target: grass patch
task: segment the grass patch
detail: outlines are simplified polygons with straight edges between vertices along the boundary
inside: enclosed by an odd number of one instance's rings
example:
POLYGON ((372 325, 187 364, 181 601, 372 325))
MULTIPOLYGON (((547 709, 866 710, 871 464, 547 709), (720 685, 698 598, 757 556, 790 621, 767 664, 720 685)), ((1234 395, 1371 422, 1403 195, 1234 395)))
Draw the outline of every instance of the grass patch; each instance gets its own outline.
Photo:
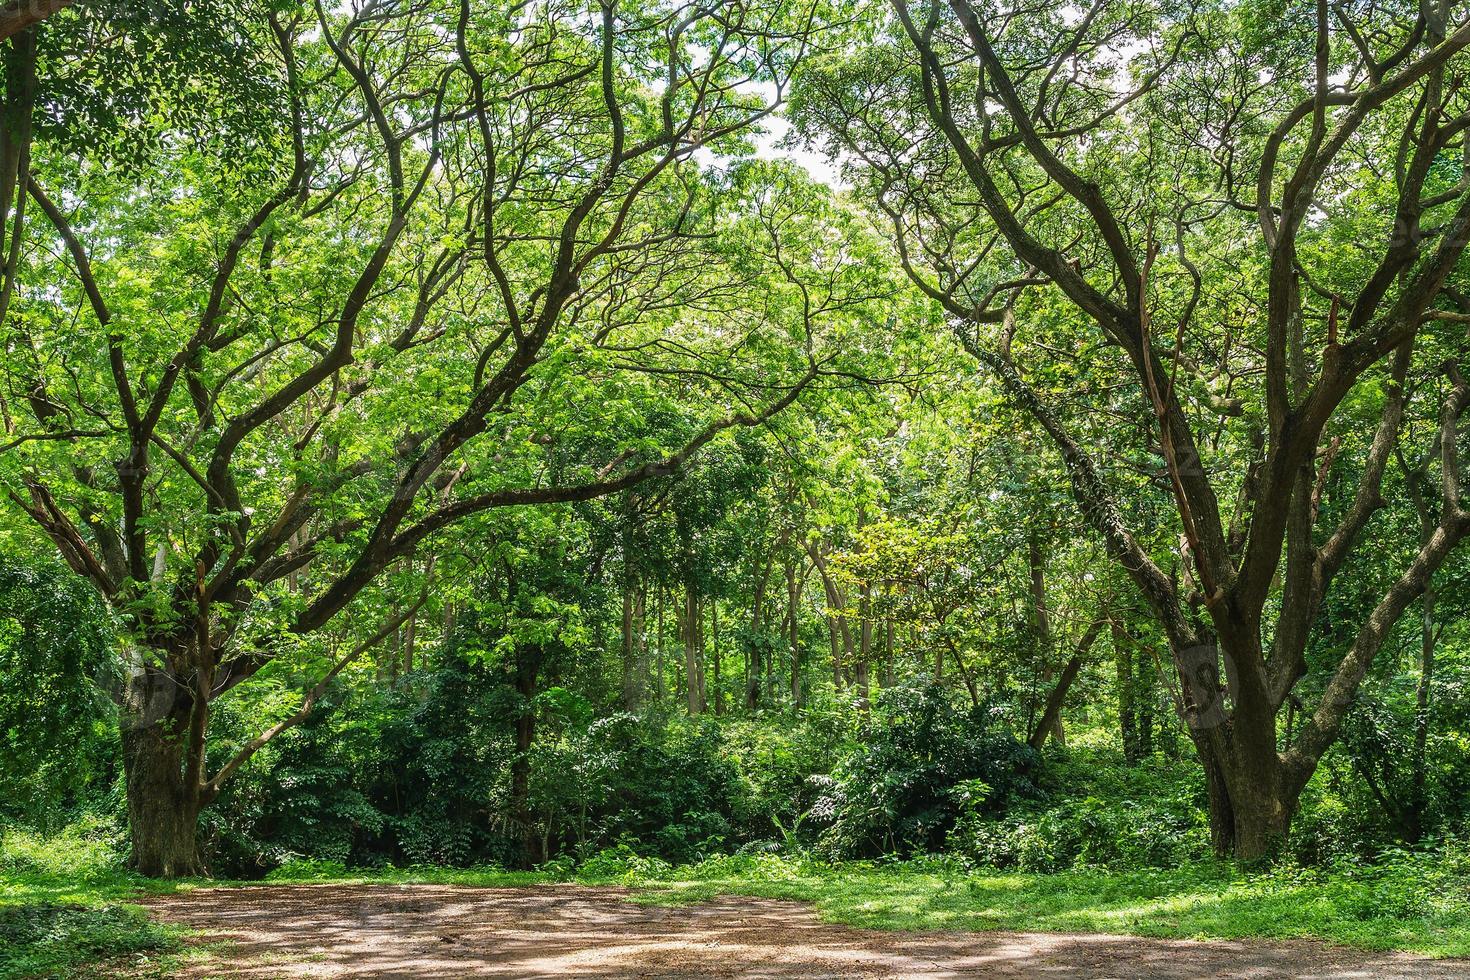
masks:
POLYGON ((98 963, 127 960, 130 968, 181 949, 179 935, 150 921, 141 907, 119 904, 87 905, 40 902, 0 906, 0 977, 11 978, 95 976, 98 963))
POLYGON ((723 893, 811 902, 826 920, 865 928, 911 930, 1001 930, 1121 933, 1164 938, 1267 939, 1310 938, 1370 950, 1402 950, 1433 956, 1470 956, 1470 877, 1462 863, 1425 855, 1385 865, 1320 872, 1286 867, 1250 874, 1226 863, 1199 863, 1176 869, 1125 872, 1081 870, 1051 874, 1008 874, 932 867, 936 862, 889 866, 861 863, 833 865, 777 859, 725 858, 652 876, 637 872, 592 880, 634 886, 637 901, 670 905, 701 901, 723 893))
POLYGON ((101 963, 125 961, 130 970, 158 968, 165 976, 174 956, 182 951, 181 931, 154 924, 141 907, 125 903, 127 898, 161 886, 121 870, 117 846, 98 825, 78 825, 55 837, 45 838, 16 829, 0 830, 0 979, 96 977, 101 963))
POLYGON ((299 884, 443 884, 484 887, 519 887, 560 882, 627 887, 633 901, 664 905, 688 904, 727 894, 810 902, 827 921, 867 928, 905 930, 1004 930, 1123 933, 1153 937, 1243 939, 1311 938, 1371 950, 1402 950, 1435 956, 1470 956, 1470 852, 1460 845, 1429 854, 1393 853, 1377 864, 1320 870, 1283 867, 1250 873, 1230 864, 1205 862, 1168 870, 1110 871, 1085 869, 1052 874, 1007 873, 970 869, 950 860, 830 863, 772 855, 726 856, 678 867, 622 849, 594 856, 575 869, 563 862, 538 872, 428 867, 349 869, 331 862, 298 861, 285 865, 263 882, 200 880, 158 883, 123 872, 106 837, 77 832, 45 841, 12 831, 0 838, 0 978, 97 976, 99 961, 126 962, 135 977, 141 962, 148 976, 167 976, 185 950, 180 932, 158 926, 126 900, 145 892, 167 893, 205 887, 299 884))

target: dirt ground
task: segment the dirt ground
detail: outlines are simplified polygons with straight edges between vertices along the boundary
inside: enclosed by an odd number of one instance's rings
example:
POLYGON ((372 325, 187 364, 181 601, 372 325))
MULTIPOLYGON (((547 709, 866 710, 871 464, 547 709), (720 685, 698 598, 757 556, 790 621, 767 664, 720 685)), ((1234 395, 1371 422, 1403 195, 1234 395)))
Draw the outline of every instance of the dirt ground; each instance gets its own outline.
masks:
POLYGON ((909 933, 872 931, 825 924, 809 908, 795 903, 733 897, 681 908, 645 907, 626 902, 617 890, 565 886, 501 889, 437 886, 343 886, 323 885, 201 890, 146 900, 156 918, 202 931, 201 943, 224 943, 183 975, 192 978, 567 978, 845 978, 1072 977, 1159 980, 1179 978, 1470 978, 1470 961, 1434 961, 1403 955, 1375 955, 1312 943, 1192 942, 1114 936, 1031 933, 909 933))

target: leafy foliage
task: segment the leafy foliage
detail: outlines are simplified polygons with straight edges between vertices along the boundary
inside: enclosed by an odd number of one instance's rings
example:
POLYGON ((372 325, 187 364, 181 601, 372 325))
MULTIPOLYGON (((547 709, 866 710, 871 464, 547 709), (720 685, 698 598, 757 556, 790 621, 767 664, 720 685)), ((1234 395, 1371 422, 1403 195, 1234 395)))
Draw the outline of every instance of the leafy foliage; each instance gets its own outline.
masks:
POLYGON ((117 642, 111 621, 89 585, 61 567, 0 559, 0 702, 0 782, 7 790, 0 798, 0 815, 42 817, 48 811, 75 801, 75 794, 110 764, 111 733, 106 730, 113 716, 106 692, 117 687, 117 661, 112 652, 117 642))
POLYGON ((960 708, 949 691, 936 685, 913 685, 885 689, 856 751, 835 768, 828 792, 813 806, 812 818, 827 825, 820 840, 823 850, 840 857, 922 853, 936 850, 961 816, 997 811, 1016 799, 1037 793, 1033 779, 1037 761, 1033 752, 996 723, 983 708, 960 708))

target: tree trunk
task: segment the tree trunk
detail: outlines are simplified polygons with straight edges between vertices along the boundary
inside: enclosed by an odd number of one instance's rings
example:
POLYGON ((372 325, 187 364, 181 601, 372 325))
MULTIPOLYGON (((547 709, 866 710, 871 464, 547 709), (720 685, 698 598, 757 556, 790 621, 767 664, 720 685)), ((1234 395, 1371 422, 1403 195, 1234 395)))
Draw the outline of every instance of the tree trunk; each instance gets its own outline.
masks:
POLYGON ((640 582, 637 593, 634 613, 635 617, 635 640, 637 655, 636 683, 639 705, 646 701, 648 693, 652 686, 652 665, 649 642, 647 615, 647 582, 640 582))
POLYGON ((635 618, 634 590, 631 583, 625 583, 622 600, 622 690, 624 707, 628 710, 636 710, 639 705, 637 658, 634 626, 635 618))
POLYGON ((832 577, 824 556, 819 546, 813 543, 807 549, 822 582, 827 606, 826 619, 828 623, 832 655, 832 669, 834 685, 839 691, 844 683, 844 664, 849 665, 854 658, 854 645, 850 627, 845 611, 846 602, 832 577))
POLYGON ((1207 740, 1196 735, 1195 742, 1205 776, 1208 816, 1213 853, 1219 858, 1227 858, 1233 855, 1236 835, 1234 810, 1223 773, 1211 753, 1207 740))
POLYGON ((1192 734, 1206 774, 1212 842, 1217 855, 1251 861, 1271 856, 1286 838, 1297 807, 1298 792, 1289 788, 1281 757, 1277 750, 1274 713, 1267 705, 1256 706, 1248 695, 1239 700, 1229 718, 1216 722, 1213 715, 1206 716, 1212 723, 1192 734))
POLYGON ((707 636, 704 624, 704 613, 705 603, 701 597, 694 604, 695 656, 695 663, 699 706, 701 713, 708 712, 707 680, 706 671, 707 636))
POLYGON ((0 319, 4 319, 14 292, 25 219, 26 194, 25 179, 29 166, 36 87, 36 67, 37 54, 35 32, 28 30, 13 36, 5 55, 4 103, 0 108, 0 319))
POLYGON ((655 699, 661 703, 665 694, 665 657, 664 653, 665 613, 665 591, 661 586, 658 591, 656 618, 656 631, 655 635, 656 657, 655 699))
MULTIPOLYGON (((1032 594, 1034 623, 1038 654, 1042 666, 1041 677, 1044 684, 1051 685, 1055 675, 1052 661, 1054 652, 1051 625, 1051 616, 1045 581, 1045 570, 1046 556, 1037 535, 1033 534, 1028 541, 1029 582, 1032 594)), ((1060 711, 1052 713, 1049 718, 1044 717, 1044 723, 1050 727, 1038 734, 1042 742, 1049 737, 1059 746, 1065 745, 1065 736, 1060 711)))
MULTIPOLYGON (((1233 849, 1229 852, 1240 861, 1253 861, 1268 857, 1275 853, 1288 836, 1291 820, 1297 808, 1296 798, 1286 798, 1278 765, 1259 757, 1237 761, 1226 771, 1225 782, 1229 795, 1233 849)), ((1212 827, 1212 837, 1217 835, 1212 827)))
POLYGON ((699 715, 703 709, 701 690, 699 651, 700 614, 697 594, 692 587, 686 587, 682 612, 678 618, 684 657, 684 674, 687 712, 690 717, 699 715))
POLYGON ((416 625, 417 613, 415 612, 409 615, 403 626, 403 672, 406 677, 411 677, 415 670, 416 625))
POLYGON ((1085 657, 1085 651, 1078 651, 1067 663, 1049 695, 1041 718, 1028 740, 1028 744, 1034 749, 1039 751, 1048 739, 1062 730, 1060 721, 1062 709, 1067 695, 1081 668, 1085 657))
POLYGON ((182 719, 173 714, 161 720, 150 720, 143 716, 125 719, 120 730, 126 779, 126 791, 132 847, 131 866, 143 876, 165 878, 198 876, 206 873, 197 844, 197 824, 200 806, 197 796, 186 784, 184 775, 187 741, 184 735, 188 713, 182 719))
POLYGON ((1134 689, 1136 701, 1136 724, 1138 752, 1140 759, 1145 759, 1151 756, 1154 750, 1155 709, 1158 705, 1157 687, 1151 657, 1144 655, 1135 657, 1134 689))
POLYGON ((799 593, 798 570, 794 560, 787 565, 789 642, 791 658, 791 669, 790 688, 793 707, 801 707, 801 654, 799 636, 799 593))
POLYGON ((1138 729, 1138 703, 1133 651, 1130 639, 1116 619, 1111 619, 1110 625, 1116 672, 1119 726, 1125 761, 1132 766, 1141 758, 1140 748, 1141 742, 1138 729))
POLYGON ((881 685, 886 688, 894 685, 894 650, 895 630, 893 621, 890 617, 885 619, 884 642, 884 657, 882 667, 881 685))
POLYGON ((834 689, 840 692, 843 687, 841 643, 835 618, 829 615, 824 616, 827 623, 831 656, 832 678, 834 689))
POLYGON ((519 713, 515 721, 515 753, 511 767, 511 815, 521 830, 527 865, 537 864, 541 838, 536 832, 533 823, 529 799, 531 767, 530 753, 534 743, 536 731, 536 720, 534 700, 537 693, 541 656, 539 649, 521 645, 516 652, 516 689, 521 699, 519 713))
POLYGON ((453 600, 448 600, 444 603, 443 620, 441 635, 441 650, 448 648, 456 623, 456 609, 453 600))
MULTIPOLYGON (((1436 627, 1436 588, 1432 572, 1426 580, 1421 598, 1420 637, 1420 675, 1416 685, 1415 710, 1410 759, 1410 785, 1402 822, 1405 840, 1411 844, 1420 842, 1424 831, 1423 823, 1427 802, 1427 747, 1433 691, 1438 633, 1436 627)), ((1412 497, 1421 520, 1420 546, 1426 545, 1434 532, 1433 513, 1426 504, 1424 495, 1415 488, 1415 479, 1411 476, 1408 481, 1412 491, 1412 497)))
POLYGON ((871 585, 865 578, 861 586, 860 595, 860 622, 858 655, 854 667, 854 684, 858 693, 859 710, 865 713, 869 710, 870 696, 869 672, 872 650, 872 633, 873 627, 871 585))
POLYGON ((757 576, 751 616, 750 633, 746 651, 745 706, 749 712, 758 709, 760 698, 761 656, 763 617, 766 589, 773 560, 768 556, 763 564, 761 572, 757 576))
POLYGON ((710 605, 710 657, 713 673, 713 711, 716 716, 722 716, 724 712, 721 673, 721 654, 719 636, 718 600, 712 599, 710 605))
MULTIPOLYGON (((949 650, 970 698, 973 707, 979 707, 980 702, 977 685, 971 672, 968 667, 958 646, 953 639, 945 631, 941 620, 937 633, 943 638, 944 644, 949 650)), ((936 646, 936 683, 940 678, 940 671, 943 661, 943 650, 936 646)))

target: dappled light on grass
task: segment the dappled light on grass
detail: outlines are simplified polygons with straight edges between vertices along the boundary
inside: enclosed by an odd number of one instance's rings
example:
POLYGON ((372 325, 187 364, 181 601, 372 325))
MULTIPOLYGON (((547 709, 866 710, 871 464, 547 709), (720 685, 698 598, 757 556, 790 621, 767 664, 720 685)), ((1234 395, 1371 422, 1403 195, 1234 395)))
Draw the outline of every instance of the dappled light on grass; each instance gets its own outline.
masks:
MULTIPOLYGON (((1470 956, 1470 910, 1453 892, 1423 897, 1424 909, 1396 908, 1386 899, 1384 883, 1340 874, 1291 883, 1289 870, 1246 875, 1228 865, 1201 864, 1170 871, 1117 872, 1081 871, 1049 875, 967 873, 947 876, 854 864, 826 866, 792 863, 801 871, 788 877, 653 881, 630 877, 624 881, 638 889, 634 901, 662 904, 698 902, 723 893, 812 902, 826 920, 867 928, 927 930, 1038 930, 1052 932, 1098 932, 1181 938, 1317 938, 1367 949, 1402 949, 1442 956, 1470 956)), ((1379 876, 1389 883, 1417 888, 1414 867, 1388 867, 1379 876)))

